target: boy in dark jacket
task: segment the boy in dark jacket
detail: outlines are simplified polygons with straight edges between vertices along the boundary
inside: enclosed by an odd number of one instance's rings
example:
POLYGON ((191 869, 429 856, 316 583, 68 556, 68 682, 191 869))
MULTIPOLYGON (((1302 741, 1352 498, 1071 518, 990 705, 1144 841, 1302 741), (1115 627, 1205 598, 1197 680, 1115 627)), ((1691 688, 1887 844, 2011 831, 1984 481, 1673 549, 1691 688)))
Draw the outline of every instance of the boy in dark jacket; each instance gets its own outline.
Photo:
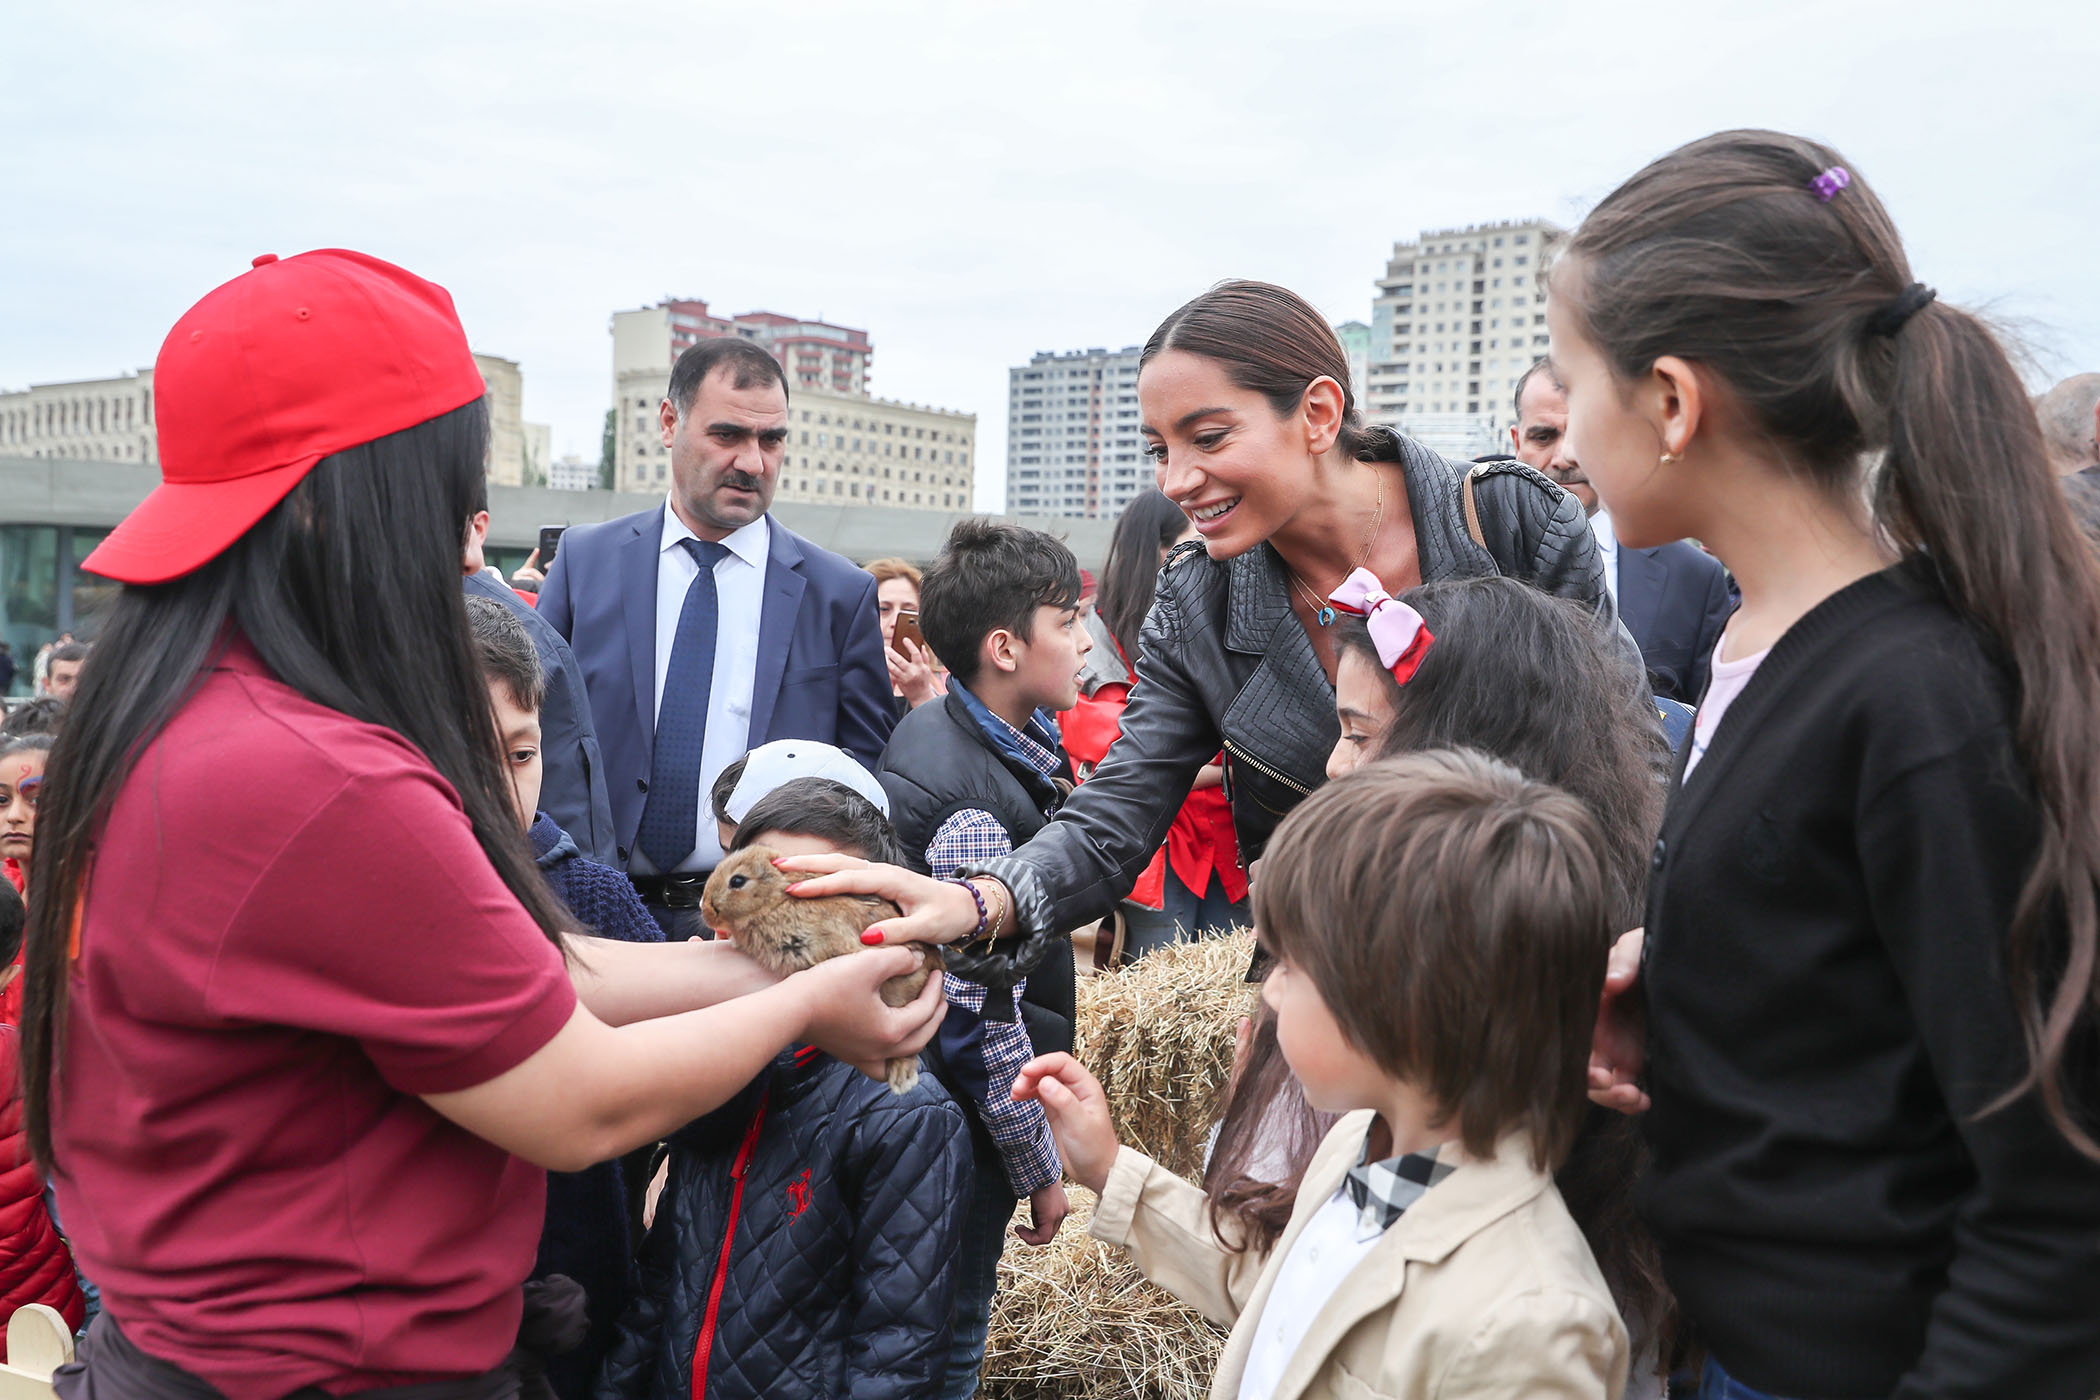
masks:
MULTIPOLYGON (((901 1096, 855 1069, 806 1047, 784 1053, 737 1098, 672 1137, 666 1183, 641 1251, 641 1284, 600 1377, 597 1400, 917 1400, 936 1393, 947 1366, 958 1240, 968 1200, 969 1131, 962 1112, 931 1074, 901 1096)), ((787 854, 836 852, 884 862, 896 859, 887 821, 869 800, 836 781, 803 777, 760 798, 737 829, 733 850, 760 843, 787 854)))
MULTIPOLYGON (((920 706, 901 720, 879 765, 906 863, 940 878, 1003 855, 1043 828, 1071 790, 1073 773, 1051 714, 1076 704, 1082 663, 1092 644, 1079 615, 1081 576, 1071 551, 1049 534, 985 520, 958 523, 923 582, 920 621, 929 646, 951 673, 946 698, 920 706)), ((1014 1077, 1031 1056, 1072 1050, 1073 962, 1069 939, 1010 994, 946 974, 948 1012, 930 1057, 937 1072, 974 1118, 973 1202, 965 1227, 949 1375, 938 1394, 950 1400, 975 1396, 999 1260, 1018 1200, 1030 1201, 1032 1223, 1018 1233, 1031 1245, 1048 1244, 1067 1211, 1061 1163, 1039 1103, 1011 1099, 1014 1077)))
MULTIPOLYGON (((544 692, 544 676, 530 634, 500 602, 470 595, 466 601, 477 660, 488 688, 504 766, 512 784, 518 814, 545 879, 579 923, 577 931, 625 941, 661 942, 663 933, 623 873, 585 857, 569 834, 537 808, 541 775, 539 712, 544 692)), ((532 1278, 566 1274, 585 1290, 589 1326, 583 1342, 572 1351, 548 1358, 547 1378, 561 1400, 586 1400, 634 1284, 624 1174, 618 1159, 573 1173, 549 1173, 546 1218, 532 1278)))

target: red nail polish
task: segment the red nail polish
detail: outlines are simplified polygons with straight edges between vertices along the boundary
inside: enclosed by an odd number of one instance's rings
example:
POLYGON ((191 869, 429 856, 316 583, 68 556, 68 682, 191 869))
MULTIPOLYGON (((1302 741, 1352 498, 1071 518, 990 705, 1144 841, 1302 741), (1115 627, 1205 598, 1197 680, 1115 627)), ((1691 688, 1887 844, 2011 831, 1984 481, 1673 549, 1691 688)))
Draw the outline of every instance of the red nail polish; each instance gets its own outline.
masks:
POLYGON ((864 945, 871 946, 881 945, 885 940, 885 934, 880 929, 867 929, 861 936, 861 940, 864 945))

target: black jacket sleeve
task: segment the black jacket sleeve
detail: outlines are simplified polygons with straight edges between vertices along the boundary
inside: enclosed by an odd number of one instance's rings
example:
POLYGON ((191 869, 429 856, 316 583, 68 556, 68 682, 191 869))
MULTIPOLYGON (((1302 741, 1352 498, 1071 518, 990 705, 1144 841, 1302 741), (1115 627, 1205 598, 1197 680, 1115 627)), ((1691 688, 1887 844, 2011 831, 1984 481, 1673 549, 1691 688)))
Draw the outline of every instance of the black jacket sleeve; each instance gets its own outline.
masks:
POLYGON ((2100 1371, 2100 1165, 2082 1157, 2046 1120, 2033 1093, 1996 1112, 1982 1111, 2021 1077, 2026 1053, 2001 966, 2005 936, 2039 833, 2035 804, 2003 728, 1917 766, 1862 797, 1859 837, 1874 920, 1897 972, 1935 1078, 1973 1166, 1976 1181, 1956 1220, 1954 1252, 1917 1362, 1895 1392, 1897 1399, 2072 1394, 2061 1387, 2067 1375, 2083 1375, 2075 1394, 2088 1396, 2100 1371))
POLYGON ((969 1131, 960 1108, 944 1094, 915 1102, 889 1103, 863 1115, 856 1127, 850 1171, 854 1198, 853 1263, 842 1394, 857 1400, 909 1400, 937 1393, 948 1364, 957 1261, 963 1218, 971 1190, 969 1131))
POLYGON ((650 1400, 658 1391, 653 1379, 672 1287, 672 1275, 677 1266, 674 1209, 677 1197, 668 1183, 658 1205, 659 1214, 644 1239, 638 1260, 638 1284, 619 1322, 617 1332, 603 1362, 593 1392, 593 1400, 650 1400))

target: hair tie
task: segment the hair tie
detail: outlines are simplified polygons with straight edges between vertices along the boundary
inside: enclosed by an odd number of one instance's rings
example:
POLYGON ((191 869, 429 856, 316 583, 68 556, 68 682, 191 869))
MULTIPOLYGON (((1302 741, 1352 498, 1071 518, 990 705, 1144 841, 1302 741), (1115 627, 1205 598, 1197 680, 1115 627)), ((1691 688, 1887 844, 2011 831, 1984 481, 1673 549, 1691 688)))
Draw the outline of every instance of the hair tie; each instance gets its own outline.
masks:
POLYGON ((1866 333, 1869 337, 1894 336, 1924 306, 1936 299, 1936 290, 1920 282, 1913 282, 1893 300, 1873 314, 1866 324, 1866 333))
POLYGON ((1834 165, 1819 173, 1809 182, 1809 186, 1821 203, 1827 204, 1851 183, 1852 177, 1847 169, 1838 165, 1834 165))
POLYGON ((1372 572, 1359 566, 1330 596, 1330 601, 1337 609, 1363 618, 1382 665, 1388 669, 1398 684, 1407 685, 1419 668, 1434 638, 1417 609, 1391 596, 1372 572))

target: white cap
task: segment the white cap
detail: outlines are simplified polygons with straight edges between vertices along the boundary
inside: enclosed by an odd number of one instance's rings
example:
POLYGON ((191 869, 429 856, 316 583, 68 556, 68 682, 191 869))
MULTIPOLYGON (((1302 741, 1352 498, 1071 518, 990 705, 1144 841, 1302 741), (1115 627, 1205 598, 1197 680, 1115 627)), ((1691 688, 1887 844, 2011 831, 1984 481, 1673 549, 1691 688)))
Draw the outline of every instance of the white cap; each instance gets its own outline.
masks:
POLYGON ((882 785, 855 758, 840 748, 815 741, 788 739, 764 744, 746 754, 744 770, 724 806, 730 821, 741 824, 758 801, 787 782, 804 778, 820 778, 838 782, 868 799, 887 818, 890 804, 882 785))

